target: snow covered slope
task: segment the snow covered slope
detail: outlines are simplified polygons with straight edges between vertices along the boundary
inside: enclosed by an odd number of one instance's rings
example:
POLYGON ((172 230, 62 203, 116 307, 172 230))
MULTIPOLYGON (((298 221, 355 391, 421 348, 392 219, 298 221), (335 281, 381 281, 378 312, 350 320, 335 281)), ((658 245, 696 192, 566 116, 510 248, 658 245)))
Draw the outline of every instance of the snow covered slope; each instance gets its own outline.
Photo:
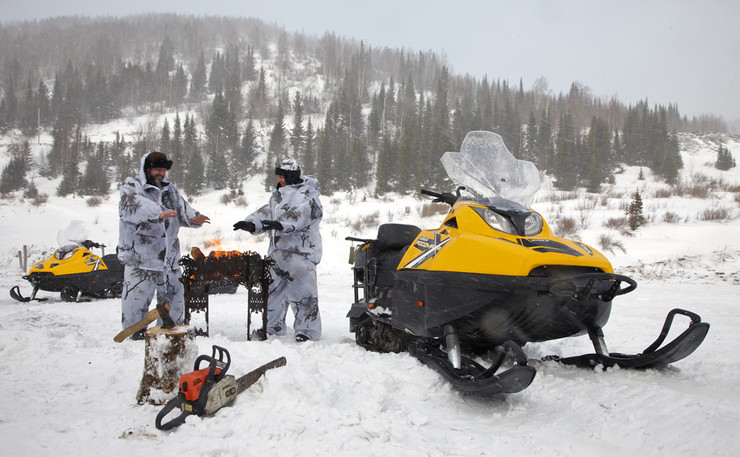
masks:
MULTIPOLYGON (((172 433, 160 432, 153 425, 160 407, 135 403, 143 366, 143 343, 129 340, 117 345, 112 338, 120 329, 120 302, 114 299, 80 303, 63 303, 56 294, 40 292, 48 302, 19 303, 0 293, 0 385, 4 386, 5 403, 0 411, 0 436, 4 455, 140 455, 421 456, 520 455, 543 456, 626 456, 735 456, 740 445, 740 368, 736 348, 740 346, 740 229, 737 199, 740 171, 719 172, 711 167, 716 157, 710 137, 682 137, 684 164, 682 179, 695 183, 698 175, 724 182, 724 190, 711 191, 708 199, 664 194, 665 185, 650 178, 638 180, 639 169, 627 169, 612 187, 595 198, 581 194, 572 199, 555 199, 557 192, 543 188, 533 206, 549 220, 575 219, 580 227, 575 237, 599 249, 600 235, 609 234, 623 247, 605 251, 619 273, 633 275, 639 284, 636 291, 615 300, 611 319, 604 329, 611 351, 639 352, 656 339, 666 313, 675 306, 695 311, 713 326, 703 345, 691 356, 662 371, 584 370, 538 360, 548 354, 574 355, 593 350, 587 336, 529 345, 525 348, 538 372, 532 385, 523 392, 488 401, 465 397, 452 390, 440 376, 408 355, 369 353, 355 345, 345 316, 352 299, 348 236, 373 237, 379 223, 390 221, 436 226, 442 217, 421 217, 424 202, 404 196, 380 201, 357 195, 324 196, 324 259, 319 266, 320 304, 325 332, 321 341, 296 344, 290 336, 261 342, 246 342, 246 291, 211 297, 211 337, 196 339, 201 353, 209 353, 212 343, 226 347, 232 354, 231 372, 237 376, 281 355, 287 357, 287 366, 270 371, 264 379, 239 396, 235 405, 204 419, 193 416, 172 433), (637 188, 643 196, 649 223, 630 236, 602 224, 609 219, 622 216, 625 202, 637 188), (731 215, 722 220, 701 220, 704 210, 715 207, 729 208, 731 215), (677 222, 663 222, 666 212, 677 214, 677 222)), ((56 246, 56 233, 74 220, 84 220, 93 240, 114 249, 117 239, 117 191, 112 191, 100 206, 89 207, 84 199, 54 197, 55 182, 35 180, 41 192, 49 193, 49 202, 37 208, 20 199, 0 200, 0 290, 19 284, 26 295, 31 287, 22 279, 16 252, 27 244, 31 263, 47 256, 56 246)), ((266 251, 267 240, 232 231, 232 225, 268 198, 257 178, 247 188, 247 206, 221 203, 221 193, 211 192, 191 200, 192 205, 212 218, 212 224, 203 230, 181 230, 183 250, 197 245, 207 253, 217 238, 223 249, 266 251)), ((740 154, 738 142, 725 142, 736 157, 740 154)))

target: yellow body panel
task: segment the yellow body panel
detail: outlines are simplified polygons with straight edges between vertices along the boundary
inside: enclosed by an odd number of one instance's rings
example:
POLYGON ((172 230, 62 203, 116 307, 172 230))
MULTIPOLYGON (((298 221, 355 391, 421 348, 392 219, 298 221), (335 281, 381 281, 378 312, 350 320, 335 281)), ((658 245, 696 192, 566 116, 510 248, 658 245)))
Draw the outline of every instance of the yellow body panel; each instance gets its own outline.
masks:
POLYGON ((429 230, 423 230, 417 239, 409 248, 397 268, 413 268, 432 271, 451 271, 469 273, 512 276, 528 276, 532 269, 546 265, 560 265, 597 268, 607 273, 613 273, 613 269, 609 261, 598 251, 580 243, 554 236, 544 220, 542 232, 534 236, 528 237, 512 235, 493 229, 469 206, 481 206, 465 202, 457 203, 440 228, 429 230), (545 252, 549 246, 558 246, 558 252, 545 252), (454 218, 458 228, 447 225, 448 221, 454 218), (441 244, 433 255, 426 253, 441 244))
POLYGON ((56 275, 63 275, 85 273, 98 270, 106 270, 107 268, 105 264, 100 257, 92 253, 87 249, 83 247, 78 247, 73 250, 65 253, 64 248, 57 250, 52 257, 36 263, 30 270, 28 274, 46 272, 56 275))

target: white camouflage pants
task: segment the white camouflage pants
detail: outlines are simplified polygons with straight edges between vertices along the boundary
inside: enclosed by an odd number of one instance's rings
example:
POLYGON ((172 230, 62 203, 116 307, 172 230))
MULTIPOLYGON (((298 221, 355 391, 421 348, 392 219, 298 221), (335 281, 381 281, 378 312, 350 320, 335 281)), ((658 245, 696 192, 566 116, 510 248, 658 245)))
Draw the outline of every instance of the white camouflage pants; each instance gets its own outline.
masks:
MULTIPOLYGON (((122 327, 126 328, 141 320, 149 310, 155 291, 157 296, 156 303, 165 302, 170 304, 170 316, 176 324, 182 324, 184 319, 184 290, 183 285, 180 281, 181 269, 160 271, 147 270, 126 266, 124 272, 124 277, 121 306, 122 310, 122 327)), ((159 319, 157 325, 162 325, 159 319)))
POLYGON ((275 263, 270 270, 271 277, 273 282, 270 286, 267 307, 267 334, 284 335, 286 331, 286 316, 288 308, 292 308, 295 317, 293 326, 295 335, 303 335, 312 340, 318 340, 322 332, 320 313, 319 314, 316 265, 304 256, 286 251, 280 250, 272 252, 271 257, 275 263))

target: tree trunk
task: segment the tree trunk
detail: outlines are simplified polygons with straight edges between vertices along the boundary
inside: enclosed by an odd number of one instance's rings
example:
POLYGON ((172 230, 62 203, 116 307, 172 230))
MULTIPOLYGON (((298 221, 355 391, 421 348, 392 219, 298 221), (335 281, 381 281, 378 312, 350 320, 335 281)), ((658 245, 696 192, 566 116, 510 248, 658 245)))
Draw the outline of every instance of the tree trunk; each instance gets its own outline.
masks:
POLYGON ((165 403, 177 394, 179 378, 182 374, 192 371, 194 362, 198 355, 198 349, 195 340, 195 331, 193 327, 184 325, 178 325, 171 329, 163 329, 160 325, 146 330, 144 371, 137 397, 138 404, 148 403, 157 405, 165 403))

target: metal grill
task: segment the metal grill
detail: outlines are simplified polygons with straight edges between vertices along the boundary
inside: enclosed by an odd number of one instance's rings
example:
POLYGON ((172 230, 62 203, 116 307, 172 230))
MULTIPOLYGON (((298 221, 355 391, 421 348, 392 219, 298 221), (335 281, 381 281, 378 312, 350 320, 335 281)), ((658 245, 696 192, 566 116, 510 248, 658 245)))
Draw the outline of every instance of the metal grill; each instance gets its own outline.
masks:
POLYGON ((222 251, 213 251, 207 256, 203 255, 199 248, 193 247, 190 256, 186 255, 180 260, 183 270, 181 281, 184 286, 185 316, 184 320, 189 326, 195 317, 203 317, 204 325, 194 324, 196 335, 209 336, 209 296, 217 291, 237 287, 242 284, 248 290, 247 308, 247 340, 266 340, 267 299, 270 281, 269 268, 272 262, 269 258, 263 258, 256 252, 222 251))

